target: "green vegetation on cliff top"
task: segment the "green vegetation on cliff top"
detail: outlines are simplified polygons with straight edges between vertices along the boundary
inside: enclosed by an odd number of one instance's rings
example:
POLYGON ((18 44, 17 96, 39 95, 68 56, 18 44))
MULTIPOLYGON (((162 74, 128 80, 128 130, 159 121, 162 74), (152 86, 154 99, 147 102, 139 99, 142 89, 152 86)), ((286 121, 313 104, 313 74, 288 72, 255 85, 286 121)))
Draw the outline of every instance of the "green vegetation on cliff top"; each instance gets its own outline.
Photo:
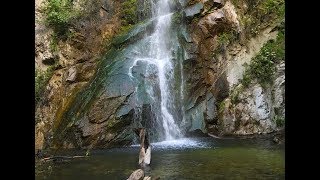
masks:
POLYGON ((69 31, 70 26, 72 20, 80 16, 80 12, 74 9, 73 6, 73 1, 71 0, 49 0, 45 2, 44 11, 46 16, 45 23, 54 30, 54 32, 55 36, 64 39, 62 38, 67 38, 70 32, 69 31))
POLYGON ((246 71, 245 72, 241 83, 246 87, 249 85, 252 80, 256 78, 258 82, 259 83, 264 87, 268 84, 272 83, 273 77, 274 79, 274 74, 276 71, 276 64, 279 64, 280 62, 285 60, 285 43, 284 24, 281 25, 277 38, 275 39, 277 40, 271 40, 269 41, 263 46, 258 55, 253 58, 250 65, 246 67, 246 71))
POLYGON ((121 32, 127 32, 130 28, 131 30, 132 26, 138 22, 137 13, 137 0, 123 0, 121 4, 122 5, 121 16, 121 23, 122 27, 121 28, 121 32))
POLYGON ((272 20, 280 19, 284 18, 285 12, 285 4, 284 0, 265 0, 261 1, 253 0, 232 0, 232 2, 235 6, 236 7, 238 12, 237 13, 243 14, 242 18, 240 20, 241 24, 244 28, 244 31, 251 35, 255 36, 255 35, 259 34, 260 30, 267 26, 271 24, 269 23, 274 21, 272 20), (248 6, 242 6, 244 2, 248 6), (243 8, 246 7, 248 8, 243 8))

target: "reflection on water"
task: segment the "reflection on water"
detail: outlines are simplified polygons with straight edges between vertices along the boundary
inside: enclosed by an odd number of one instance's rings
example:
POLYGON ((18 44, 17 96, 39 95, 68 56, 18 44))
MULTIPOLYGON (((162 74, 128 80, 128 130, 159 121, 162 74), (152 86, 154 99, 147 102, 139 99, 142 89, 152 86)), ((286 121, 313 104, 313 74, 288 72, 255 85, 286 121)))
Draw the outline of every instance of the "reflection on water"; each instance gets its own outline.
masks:
MULTIPOLYGON (((159 176, 163 179, 284 179, 285 170, 284 169, 284 147, 274 144, 270 141, 263 139, 228 139, 198 138, 196 139, 183 139, 180 141, 169 141, 153 144, 152 155, 152 160, 150 168, 146 169, 146 174, 153 176, 159 176)), ((108 149, 92 151, 90 157, 82 159, 76 159, 66 162, 46 163, 41 166, 36 168, 36 179, 124 179, 128 178, 132 171, 140 167, 137 165, 139 148, 135 146, 133 147, 108 149)), ((65 151, 58 154, 84 154, 84 151, 65 151)))

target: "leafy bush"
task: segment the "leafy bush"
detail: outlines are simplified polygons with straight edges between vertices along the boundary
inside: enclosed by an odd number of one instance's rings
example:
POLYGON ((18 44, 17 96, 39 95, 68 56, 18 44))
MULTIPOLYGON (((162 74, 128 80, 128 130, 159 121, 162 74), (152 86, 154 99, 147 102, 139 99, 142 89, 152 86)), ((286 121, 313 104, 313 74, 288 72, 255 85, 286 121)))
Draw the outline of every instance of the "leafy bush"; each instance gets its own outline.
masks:
POLYGON ((224 32, 218 36, 218 44, 221 45, 227 45, 232 42, 236 39, 236 32, 232 30, 230 31, 224 32))
POLYGON ((225 52, 225 47, 226 47, 231 43, 232 43, 236 40, 238 36, 236 31, 232 29, 228 29, 230 30, 226 30, 219 34, 218 33, 217 40, 217 45, 218 45, 214 52, 213 51, 213 55, 214 57, 216 53, 217 54, 225 52))
POLYGON ((77 18, 80 17, 80 12, 74 9, 73 6, 73 0, 47 0, 43 9, 46 15, 45 24, 53 29, 53 33, 50 45, 51 50, 53 51, 57 50, 57 44, 60 39, 64 40, 70 37, 71 33, 70 31, 70 27, 72 23, 72 20, 77 18))
POLYGON ((285 55, 285 37, 283 29, 285 27, 279 27, 282 29, 280 29, 276 40, 271 40, 269 41, 263 46, 258 55, 253 58, 251 63, 248 67, 247 65, 242 81, 240 82, 246 87, 248 86, 252 79, 256 78, 261 85, 264 86, 267 84, 272 82, 274 73, 276 70, 276 64, 280 62, 280 61, 284 61, 285 55))
MULTIPOLYGON (((243 27, 244 27, 244 31, 250 34, 251 35, 255 36, 260 33, 258 32, 262 29, 266 27, 265 26, 270 24, 270 21, 277 20, 284 18, 285 12, 285 5, 284 0, 265 0, 261 1, 251 0, 244 0, 248 6, 248 10, 242 17, 240 21, 243 27)), ((238 8, 243 7, 241 3, 237 0, 232 0, 233 4, 238 8)))
POLYGON ((72 4, 71 0, 47 0, 44 8, 46 15, 46 19, 45 21, 47 25, 53 28, 55 32, 59 35, 64 35, 68 29, 70 21, 72 17, 72 13, 71 12, 72 8, 72 4))
POLYGON ((275 15, 283 17, 285 12, 284 0, 264 0, 266 1, 262 1, 261 5, 259 6, 258 7, 262 14, 267 15, 265 14, 275 13, 275 15))

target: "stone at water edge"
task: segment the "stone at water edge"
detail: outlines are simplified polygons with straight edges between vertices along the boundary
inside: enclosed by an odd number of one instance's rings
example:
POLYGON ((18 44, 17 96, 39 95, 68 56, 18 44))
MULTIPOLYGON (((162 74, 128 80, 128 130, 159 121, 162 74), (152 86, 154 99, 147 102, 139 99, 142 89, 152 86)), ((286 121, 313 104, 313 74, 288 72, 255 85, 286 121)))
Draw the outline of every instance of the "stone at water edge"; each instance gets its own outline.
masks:
POLYGON ((144 171, 142 169, 138 169, 134 171, 127 180, 143 180, 144 176, 144 171))

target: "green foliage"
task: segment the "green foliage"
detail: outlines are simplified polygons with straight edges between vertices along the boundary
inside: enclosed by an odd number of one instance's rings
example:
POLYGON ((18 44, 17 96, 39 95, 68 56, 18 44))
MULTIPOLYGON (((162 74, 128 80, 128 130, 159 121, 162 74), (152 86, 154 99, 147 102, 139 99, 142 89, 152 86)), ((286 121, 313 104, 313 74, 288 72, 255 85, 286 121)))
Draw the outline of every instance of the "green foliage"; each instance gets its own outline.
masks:
POLYGON ((72 20, 79 18, 81 16, 81 12, 74 9, 73 6, 73 0, 47 0, 43 9, 45 14, 46 14, 45 24, 53 29, 53 33, 50 42, 50 49, 53 53, 54 52, 58 50, 58 42, 61 40, 65 40, 72 37, 72 32, 70 32, 70 28, 72 24, 72 20))
POLYGON ((121 25, 119 34, 126 34, 137 22, 138 24, 137 7, 137 0, 123 0, 121 4, 122 5, 121 16, 121 25))
POLYGON ((232 29, 230 30, 225 31, 218 35, 217 40, 218 47, 217 48, 215 52, 213 52, 213 55, 215 55, 215 54, 224 52, 226 46, 227 46, 231 43, 235 41, 237 38, 237 32, 232 29))
POLYGON ((276 123, 277 127, 281 127, 285 125, 285 118, 281 117, 282 116, 275 115, 273 121, 276 123))
POLYGON ((225 101, 223 101, 219 103, 218 106, 218 113, 220 114, 224 111, 225 107, 225 101))
POLYGON ((247 73, 247 70, 246 73, 243 74, 243 78, 242 78, 241 82, 243 86, 248 87, 248 86, 252 80, 251 74, 247 73))
POLYGON ((241 82, 246 88, 252 80, 256 78, 258 81, 263 87, 268 84, 272 83, 273 77, 276 70, 276 64, 282 61, 284 61, 285 57, 285 37, 284 33, 285 32, 280 29, 276 40, 271 40, 269 41, 263 46, 258 55, 253 58, 251 63, 248 67, 247 65, 243 78, 241 82))
POLYGON ((235 36, 236 32, 234 31, 227 31, 229 32, 224 32, 218 36, 218 42, 220 45, 224 44, 226 45, 232 42, 236 39, 236 34, 235 36))
POLYGON ((130 24, 129 25, 123 26, 121 26, 120 31, 118 34, 120 35, 127 34, 129 31, 131 29, 135 26, 130 24))
POLYGON ((50 66, 46 71, 42 71, 37 69, 35 71, 35 100, 36 104, 40 101, 44 91, 45 91, 46 86, 48 83, 53 74, 55 66, 50 66))
POLYGON ((128 26, 136 24, 138 20, 136 12, 137 12, 137 0, 124 0, 122 3, 122 25, 124 26, 128 26))
POLYGON ((46 3, 44 7, 44 11, 46 15, 45 23, 50 27, 53 28, 55 36, 61 38, 67 38, 72 19, 73 19, 77 18, 80 14, 78 11, 74 10, 72 2, 74 1, 70 0, 47 0, 46 3))
POLYGON ((277 16, 279 16, 283 17, 285 12, 284 0, 264 0, 266 1, 262 1, 260 6, 258 6, 259 10, 265 15, 268 14, 273 13, 277 16))
POLYGON ((239 96, 242 91, 243 91, 243 87, 242 86, 238 86, 233 89, 232 90, 230 94, 231 102, 233 105, 238 104, 240 102, 240 98, 239 96))
POLYGON ((59 38, 57 35, 58 34, 53 33, 50 40, 49 49, 50 47, 51 52, 56 52, 58 50, 58 46, 59 38))
MULTIPOLYGON (((260 30, 270 23, 270 21, 279 20, 279 19, 283 19, 285 14, 285 5, 284 0, 265 0, 261 1, 251 0, 242 0, 247 4, 248 8, 247 12, 244 14, 240 20, 240 22, 244 28, 246 32, 247 32, 254 36, 258 34, 260 30)), ((239 8, 243 7, 239 1, 237 0, 232 0, 232 3, 238 8, 239 8)))

